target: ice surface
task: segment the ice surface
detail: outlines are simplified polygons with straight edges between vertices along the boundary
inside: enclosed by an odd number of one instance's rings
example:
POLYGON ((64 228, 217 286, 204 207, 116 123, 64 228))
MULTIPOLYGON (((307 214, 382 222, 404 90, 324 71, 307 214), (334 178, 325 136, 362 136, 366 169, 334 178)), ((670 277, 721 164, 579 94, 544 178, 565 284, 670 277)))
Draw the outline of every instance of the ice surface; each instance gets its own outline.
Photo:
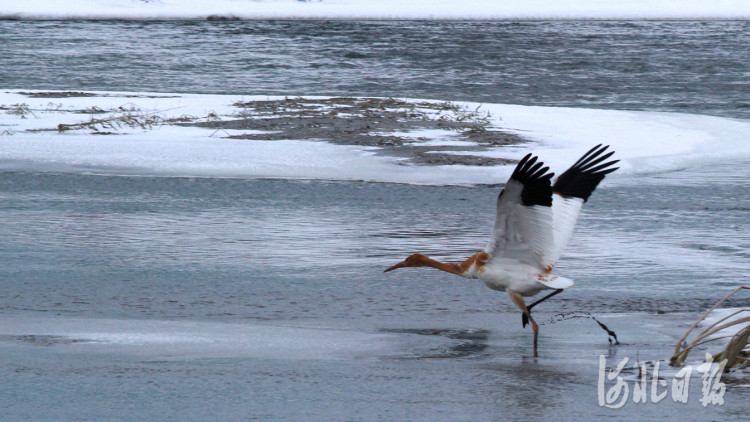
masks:
MULTIPOLYGON (((511 129, 522 135, 539 141, 543 145, 524 146, 514 158, 519 158, 528 151, 533 152, 554 169, 564 169, 595 144, 607 144, 617 151, 617 158, 622 159, 620 174, 629 172, 643 174, 681 169, 699 163, 720 162, 726 159, 745 159, 750 157, 750 145, 747 141, 747 135, 750 131, 750 122, 742 120, 690 114, 657 112, 603 110, 576 108, 536 107, 506 105, 487 105, 488 110, 501 117, 503 127, 511 129)), ((505 150, 498 150, 498 156, 505 154, 505 150)))
POLYGON ((332 0, 310 1, 286 0, 195 0, 188 2, 176 0, 145 1, 127 0, 28 0, 23 2, 5 1, 0 7, 0 16, 11 16, 19 18, 64 18, 68 19, 97 18, 114 19, 118 18, 139 19, 204 19, 210 16, 231 17, 249 19, 269 18, 414 19, 498 19, 521 18, 543 19, 554 18, 608 18, 623 19, 646 18, 737 18, 750 17, 750 3, 740 0, 718 0, 711 2, 696 0, 671 1, 617 0, 609 1, 587 0, 529 0, 522 2, 507 0, 473 0, 461 2, 446 0, 415 0, 408 2, 393 0, 372 1, 368 0, 332 0))
POLYGON ((386 334, 373 334, 348 330, 314 327, 208 322, 152 320, 144 321, 136 320, 57 318, 29 317, 0 317, 0 341, 27 346, 39 345, 52 346, 63 346, 67 351, 82 353, 106 353, 129 354, 153 358, 230 358, 313 359, 317 360, 346 359, 374 352, 382 353, 391 345, 393 336, 386 334))
MULTIPOLYGON (((740 308, 717 308, 706 317, 701 323, 700 328, 705 329, 722 320, 723 320, 719 325, 727 324, 750 316, 750 309, 740 308)), ((712 337, 734 336, 735 335, 750 323, 740 323, 716 332, 712 337)), ((723 343, 730 341, 727 338, 723 343)))

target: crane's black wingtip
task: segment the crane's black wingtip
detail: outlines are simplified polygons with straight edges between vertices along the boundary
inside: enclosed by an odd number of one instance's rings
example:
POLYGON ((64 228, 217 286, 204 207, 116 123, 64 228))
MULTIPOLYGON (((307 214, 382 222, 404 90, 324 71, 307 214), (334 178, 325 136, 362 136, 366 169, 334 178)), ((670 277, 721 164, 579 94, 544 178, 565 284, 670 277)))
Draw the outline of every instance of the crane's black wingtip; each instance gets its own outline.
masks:
POLYGON ((604 161, 611 157, 616 151, 605 152, 610 146, 599 144, 588 151, 572 166, 559 177, 553 187, 553 191, 565 197, 571 197, 580 198, 586 201, 604 177, 618 169, 619 167, 611 167, 620 160, 613 160, 600 164, 604 161))
POLYGON ((523 189, 521 193, 521 201, 524 206, 532 206, 536 205, 551 206, 552 202, 552 195, 551 180, 554 175, 549 169, 538 157, 529 153, 518 163, 510 179, 518 182, 523 185, 523 189))

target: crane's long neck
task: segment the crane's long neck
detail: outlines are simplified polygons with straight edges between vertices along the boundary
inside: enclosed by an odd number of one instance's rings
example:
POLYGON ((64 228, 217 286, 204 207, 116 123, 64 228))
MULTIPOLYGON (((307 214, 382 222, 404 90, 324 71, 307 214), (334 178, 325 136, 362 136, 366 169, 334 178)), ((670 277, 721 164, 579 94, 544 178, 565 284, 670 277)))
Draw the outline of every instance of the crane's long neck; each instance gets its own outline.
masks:
POLYGON ((419 262, 420 266, 426 266, 435 268, 439 270, 458 275, 462 275, 463 271, 459 264, 451 263, 444 263, 433 259, 423 255, 420 255, 419 262))
POLYGON ((418 256, 421 266, 427 266, 435 268, 439 270, 469 278, 476 278, 477 274, 481 267, 483 267, 489 255, 485 252, 480 252, 473 255, 468 259, 460 264, 452 263, 444 263, 433 259, 423 255, 418 256))

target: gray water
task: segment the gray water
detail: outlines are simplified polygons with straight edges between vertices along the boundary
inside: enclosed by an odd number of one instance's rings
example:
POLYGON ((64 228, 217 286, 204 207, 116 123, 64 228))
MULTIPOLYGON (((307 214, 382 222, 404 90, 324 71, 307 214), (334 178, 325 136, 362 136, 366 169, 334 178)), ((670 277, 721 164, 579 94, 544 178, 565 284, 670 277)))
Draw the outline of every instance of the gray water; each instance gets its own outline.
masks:
POLYGON ((513 21, 491 22, 331 21, 148 22, 134 21, 0 21, 0 88, 68 89, 278 95, 338 95, 422 98, 518 104, 677 111, 748 118, 750 114, 750 62, 750 21, 513 21))
MULTIPOLYGON (((246 320, 347 319, 413 318, 412 313, 434 316, 496 309, 506 298, 485 294, 480 282, 450 281, 443 274, 414 270, 385 274, 381 271, 415 251, 442 259, 461 260, 485 247, 493 219, 497 187, 432 187, 371 183, 96 176, 6 172, 0 181, 2 195, 0 243, 3 247, 0 262, 7 290, 0 292, 0 312, 30 311, 91 317, 216 319, 222 321, 246 320)), ((746 273, 728 281, 726 274, 689 259, 693 252, 728 270, 741 271, 750 257, 750 242, 746 238, 750 200, 745 194, 748 183, 733 185, 620 187, 599 190, 582 218, 576 242, 557 269, 577 280, 576 293, 558 299, 556 310, 569 311, 585 308, 593 312, 699 311, 716 297, 700 293, 707 288, 723 288, 748 280, 746 273), (643 250, 661 244, 662 251, 643 250)))
MULTIPOLYGON (((575 288, 534 309, 541 326, 540 358, 532 358, 530 329, 521 327, 519 312, 503 294, 487 290, 482 284, 426 269, 382 270, 417 251, 445 260, 460 260, 485 247, 499 186, 439 187, 353 182, 147 177, 7 171, 0 173, 0 414, 3 420, 387 420, 442 421, 630 419, 635 413, 644 418, 743 419, 750 397, 746 374, 728 375, 724 406, 701 407, 701 378, 694 376, 687 405, 670 400, 606 410, 597 403, 597 374, 599 354, 613 367, 623 358, 665 364, 679 337, 700 313, 737 285, 750 283, 748 164, 732 162, 655 175, 608 177, 587 204, 575 236, 556 271, 577 281, 575 288), (614 347, 591 318, 559 319, 556 314, 589 311, 616 332, 622 344, 614 347)), ((566 106, 686 111, 747 118, 747 22, 200 22, 19 22, 0 21, 0 88, 273 94, 387 95, 566 106)), ((731 301, 730 306, 748 306, 747 298, 731 301)), ((634 370, 624 376, 632 388, 634 370)))

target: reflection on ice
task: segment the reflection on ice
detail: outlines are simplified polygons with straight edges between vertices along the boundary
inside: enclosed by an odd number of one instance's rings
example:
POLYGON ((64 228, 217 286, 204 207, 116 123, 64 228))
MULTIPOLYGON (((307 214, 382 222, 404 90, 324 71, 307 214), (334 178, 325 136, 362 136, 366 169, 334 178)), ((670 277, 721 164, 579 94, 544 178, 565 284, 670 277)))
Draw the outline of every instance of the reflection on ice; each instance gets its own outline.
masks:
POLYGON ((479 329, 427 329, 423 328, 413 329, 407 328, 395 329, 381 329, 380 332, 387 333, 441 337, 453 340, 453 342, 446 344, 434 345, 426 350, 417 350, 413 351, 406 356, 399 356, 399 358, 414 359, 432 359, 473 358, 483 356, 485 351, 488 347, 489 330, 479 329))
POLYGON ((0 319, 0 343, 28 346, 41 346, 61 348, 66 352, 89 353, 109 353, 164 358, 186 359, 197 358, 253 358, 335 360, 370 354, 387 349, 392 342, 393 335, 367 333, 335 329, 243 324, 175 321, 94 319, 8 317, 0 319))

